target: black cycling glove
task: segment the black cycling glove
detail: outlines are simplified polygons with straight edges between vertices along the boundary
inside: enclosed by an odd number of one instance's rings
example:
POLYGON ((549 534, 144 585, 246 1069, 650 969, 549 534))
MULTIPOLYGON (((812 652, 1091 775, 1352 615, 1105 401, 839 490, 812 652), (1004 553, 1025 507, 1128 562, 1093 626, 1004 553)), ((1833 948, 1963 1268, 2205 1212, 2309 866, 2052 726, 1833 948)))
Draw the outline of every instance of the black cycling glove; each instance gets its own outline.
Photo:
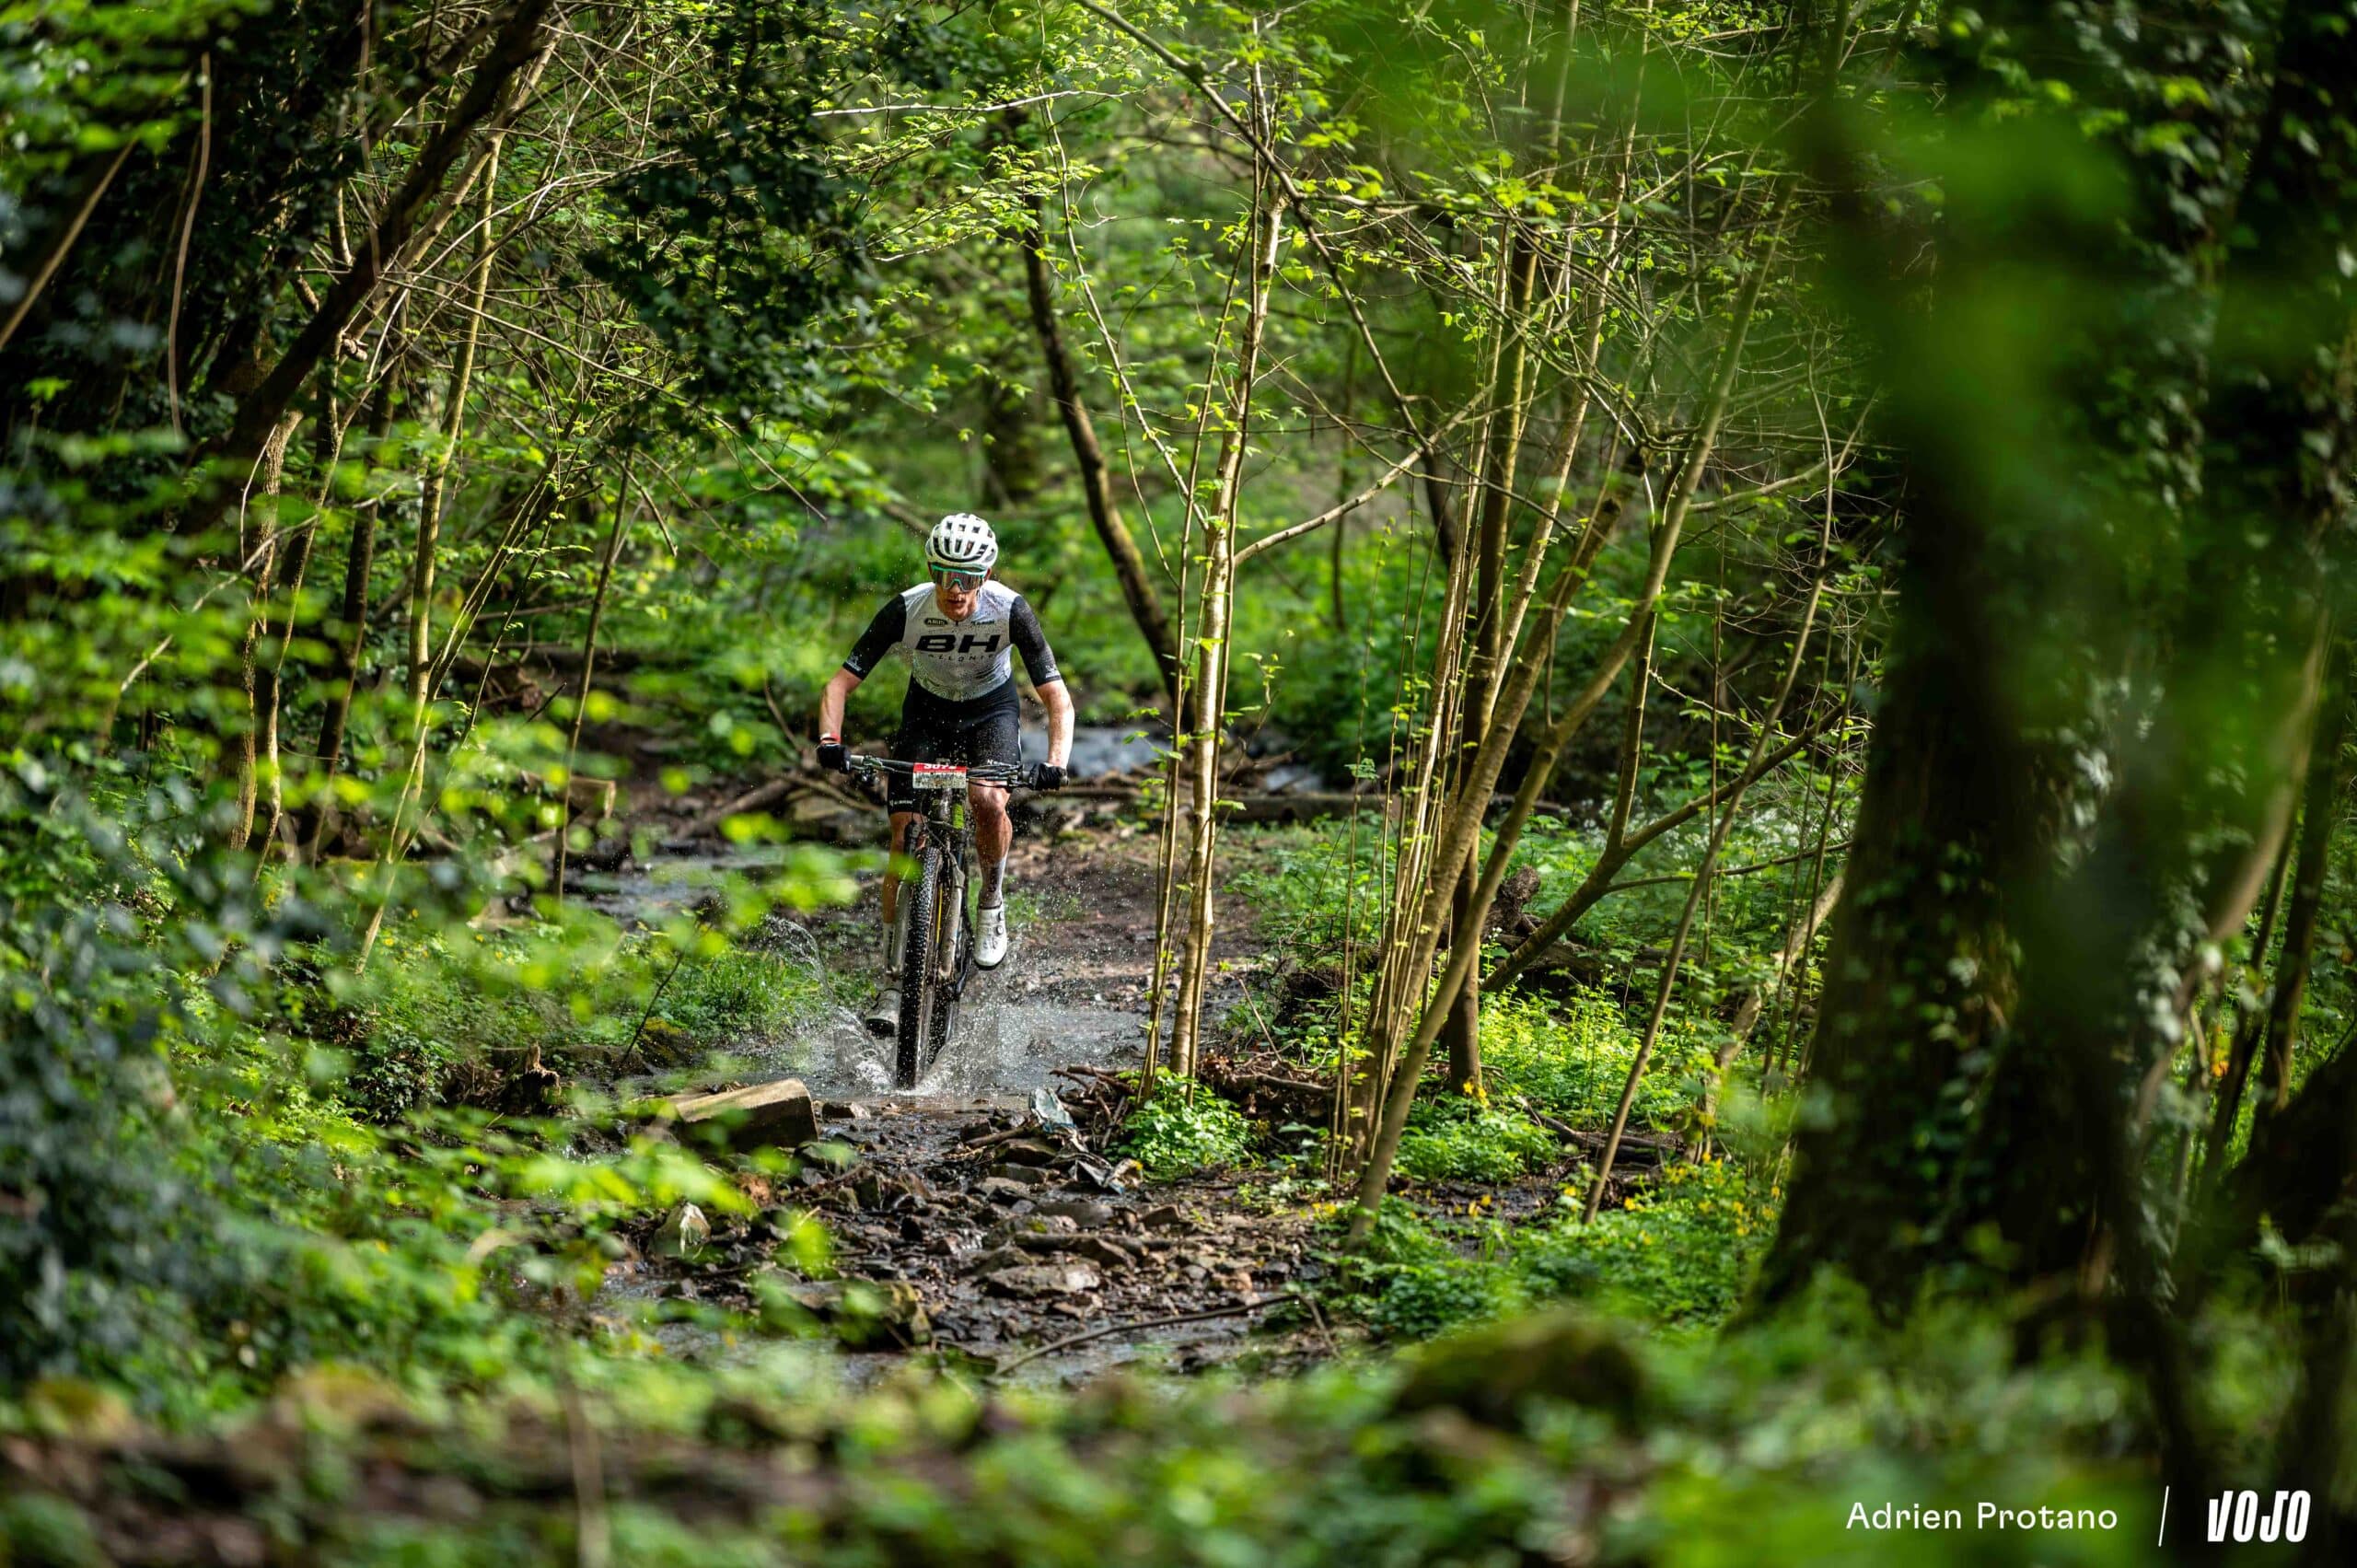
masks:
POLYGON ((1064 766, 1042 763, 1038 770, 1036 787, 1042 791, 1060 790, 1067 781, 1068 770, 1064 766))
POLYGON ((822 770, 842 772, 849 772, 849 754, 844 745, 838 739, 822 739, 817 749, 817 761, 822 770))

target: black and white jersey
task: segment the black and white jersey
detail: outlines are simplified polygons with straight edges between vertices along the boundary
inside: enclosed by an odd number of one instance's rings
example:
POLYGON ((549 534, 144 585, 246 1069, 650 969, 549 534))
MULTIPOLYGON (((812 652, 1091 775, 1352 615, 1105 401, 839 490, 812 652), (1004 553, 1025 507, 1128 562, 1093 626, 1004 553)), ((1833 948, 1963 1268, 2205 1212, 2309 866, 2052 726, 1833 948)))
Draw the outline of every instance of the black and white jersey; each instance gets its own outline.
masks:
POLYGON ((952 621, 937 605, 931 582, 910 588, 886 603, 856 643, 842 668, 865 679, 896 649, 907 656, 916 686, 946 701, 964 702, 990 694, 1012 679, 1012 655, 1019 649, 1035 688, 1062 679, 1034 612, 1022 596, 993 578, 982 585, 974 611, 963 621, 952 621))

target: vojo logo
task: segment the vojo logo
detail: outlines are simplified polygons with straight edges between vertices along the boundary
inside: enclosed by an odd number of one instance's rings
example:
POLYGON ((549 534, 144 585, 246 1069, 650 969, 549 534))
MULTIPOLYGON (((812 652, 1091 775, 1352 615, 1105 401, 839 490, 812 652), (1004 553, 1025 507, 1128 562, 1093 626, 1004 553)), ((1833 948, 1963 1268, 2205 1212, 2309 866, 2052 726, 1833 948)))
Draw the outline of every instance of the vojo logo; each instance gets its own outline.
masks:
POLYGON ((2222 1542, 2230 1539, 2237 1542, 2299 1542, 2305 1537, 2310 1515, 2310 1496, 2306 1491, 2274 1492, 2271 1504, 2264 1513, 2258 1493, 2247 1490, 2223 1493, 2208 1502, 2207 1536, 2210 1542, 2222 1542))

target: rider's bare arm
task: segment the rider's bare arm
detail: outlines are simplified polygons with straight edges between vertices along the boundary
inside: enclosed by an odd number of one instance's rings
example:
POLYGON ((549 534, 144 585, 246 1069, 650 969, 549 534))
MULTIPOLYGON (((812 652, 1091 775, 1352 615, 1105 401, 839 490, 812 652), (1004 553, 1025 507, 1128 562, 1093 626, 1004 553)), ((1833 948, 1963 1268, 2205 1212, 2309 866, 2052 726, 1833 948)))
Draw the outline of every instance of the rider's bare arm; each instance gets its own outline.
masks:
POLYGON ((862 682, 863 677, 848 668, 839 668, 821 692, 819 714, 819 734, 822 737, 842 737, 847 697, 862 682))
POLYGON ((1064 682, 1059 678, 1036 687, 1037 693, 1046 711, 1049 729, 1048 763, 1053 767, 1067 766, 1074 732, 1074 709, 1064 682))

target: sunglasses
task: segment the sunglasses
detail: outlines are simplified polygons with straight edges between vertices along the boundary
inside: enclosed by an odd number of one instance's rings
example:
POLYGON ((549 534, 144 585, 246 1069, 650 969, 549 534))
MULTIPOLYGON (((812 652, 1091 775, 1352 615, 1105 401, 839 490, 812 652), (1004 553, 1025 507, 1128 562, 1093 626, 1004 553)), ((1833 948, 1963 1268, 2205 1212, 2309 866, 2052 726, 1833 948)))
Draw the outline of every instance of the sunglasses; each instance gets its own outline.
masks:
POLYGON ((976 589, 982 586, 988 575, 988 572, 967 572, 935 568, 931 574, 933 581, 937 587, 970 590, 976 589))

